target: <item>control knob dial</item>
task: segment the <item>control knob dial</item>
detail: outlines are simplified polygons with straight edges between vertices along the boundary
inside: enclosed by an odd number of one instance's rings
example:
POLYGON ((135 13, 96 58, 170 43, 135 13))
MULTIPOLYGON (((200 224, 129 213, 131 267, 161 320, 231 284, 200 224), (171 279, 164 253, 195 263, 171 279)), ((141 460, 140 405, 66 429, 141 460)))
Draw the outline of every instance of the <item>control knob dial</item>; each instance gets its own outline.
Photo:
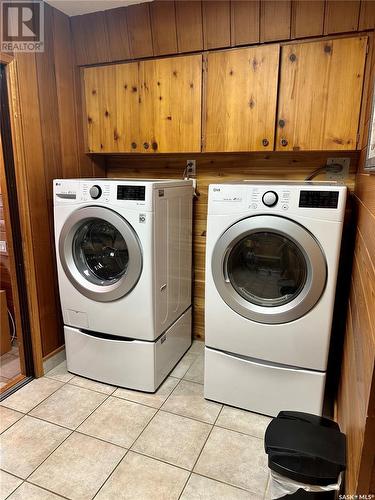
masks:
POLYGON ((262 198, 263 204, 269 207, 272 207, 276 205, 278 201, 278 196, 276 192, 272 191, 267 191, 263 196, 262 198))
POLYGON ((97 185, 93 185, 90 189, 89 192, 92 199, 97 199, 101 197, 102 191, 101 187, 97 185))

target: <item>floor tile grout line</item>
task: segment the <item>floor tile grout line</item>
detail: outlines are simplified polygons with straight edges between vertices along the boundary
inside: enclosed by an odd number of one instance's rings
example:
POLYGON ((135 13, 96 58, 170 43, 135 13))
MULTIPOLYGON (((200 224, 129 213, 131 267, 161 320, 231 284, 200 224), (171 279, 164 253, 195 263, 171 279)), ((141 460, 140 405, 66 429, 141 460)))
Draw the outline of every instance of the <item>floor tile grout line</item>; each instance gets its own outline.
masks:
MULTIPOLYGON (((127 455, 129 451, 172 466, 188 472, 189 474, 178 498, 180 498, 185 489, 188 482, 210 436, 214 427, 223 429, 259 439, 263 439, 256 436, 232 429, 230 429, 216 424, 223 410, 224 406, 223 404, 213 424, 193 417, 171 412, 163 408, 169 399, 174 393, 182 380, 201 385, 197 382, 187 379, 170 376, 178 380, 176 385, 162 403, 160 407, 156 408, 139 402, 126 399, 122 397, 113 396, 118 387, 115 387, 112 393, 108 394, 96 390, 91 388, 82 387, 71 383, 72 378, 65 382, 58 380, 62 385, 30 410, 26 414, 12 408, 9 409, 23 414, 19 419, 2 432, 5 432, 26 415, 44 421, 44 419, 29 415, 33 410, 65 385, 69 384, 84 389, 101 394, 105 397, 101 403, 94 409, 89 414, 79 425, 76 429, 73 430, 54 422, 50 422, 64 429, 70 431, 68 435, 25 480, 19 477, 20 480, 34 484, 28 480, 30 477, 49 457, 53 453, 75 432, 79 434, 88 436, 103 442, 124 449, 125 453, 94 496, 96 496, 115 471, 119 465, 127 455), (155 417, 160 411, 210 425, 211 429, 191 470, 132 449, 131 448, 140 437, 155 417), (114 397, 155 410, 154 414, 141 432, 133 441, 129 448, 108 441, 85 433, 79 430, 80 426, 107 401, 110 397, 114 397)), ((209 479, 248 492, 250 491, 238 486, 221 481, 199 473, 194 473, 209 479)), ((268 477, 264 494, 266 495, 269 479, 268 477)), ((51 490, 51 492, 61 497, 61 495, 51 490)), ((48 489, 35 484, 48 492, 48 489)), ((17 478, 13 473, 9 473, 17 478)))
POLYGON ((225 481, 219 479, 213 478, 204 474, 194 471, 192 471, 192 475, 193 474, 203 477, 212 481, 217 482, 226 486, 228 486, 232 488, 240 490, 244 492, 252 494, 257 495, 257 493, 251 491, 240 486, 225 482, 225 481))
POLYGON ((22 477, 18 476, 14 473, 9 472, 6 470, 0 467, 0 471, 5 472, 5 473, 10 475, 14 477, 23 481, 25 481, 22 477))
POLYGON ((215 424, 215 427, 222 429, 227 430, 238 433, 239 434, 250 437, 255 438, 262 441, 264 440, 264 436, 262 437, 257 436, 241 431, 227 427, 226 427, 222 425, 215 424))
MULTIPOLYGON (((146 407, 151 408, 158 410, 160 410, 161 406, 163 405, 165 401, 162 402, 160 406, 156 407, 149 404, 148 404, 130 399, 120 396, 117 395, 117 397, 113 392, 112 396, 117 398, 118 399, 126 400, 127 401, 141 405, 146 407)), ((182 379, 175 379, 178 380, 178 381, 176 385, 172 390, 172 393, 182 379)), ((158 392, 157 391, 154 393, 145 393, 148 394, 155 394, 158 392)), ((170 394, 168 394, 167 399, 169 398, 170 394)), ((136 391, 135 389, 135 392, 142 392, 140 391, 136 391)), ((119 389, 122 389, 120 386, 119 389)), ((166 378, 165 381, 167 380, 166 378)))
POLYGON ((178 498, 178 500, 180 500, 181 496, 186 488, 187 485, 191 477, 195 467, 197 463, 210 436, 217 420, 222 412, 223 406, 222 406, 207 436, 203 444, 197 458, 194 463, 192 467, 186 482, 178 498))
MULTIPOLYGON (((123 448, 126 452, 125 454, 105 481, 93 498, 95 498, 104 485, 115 471, 120 464, 129 453, 130 452, 150 459, 176 468, 185 472, 189 473, 187 480, 180 494, 182 494, 191 475, 195 474, 200 476, 236 489, 238 489, 247 493, 255 493, 243 488, 243 487, 231 484, 226 482, 219 479, 213 478, 202 473, 191 470, 159 458, 154 457, 143 452, 123 448)), ((17 476, 15 476, 23 481, 47 490, 57 495, 68 498, 56 493, 52 490, 40 486, 28 480, 24 480, 17 476)))
MULTIPOLYGON (((3 404, 3 401, 6 401, 7 398, 0 403, 0 406, 3 406, 9 409, 14 409, 12 410, 17 411, 24 414, 25 415, 27 415, 32 411, 38 406, 45 401, 56 392, 68 383, 66 382, 58 381, 52 378, 55 382, 59 382, 63 385, 61 385, 47 396, 44 398, 29 410, 27 412, 23 412, 14 408, 7 406, 3 404)), ((22 389, 27 387, 33 382, 38 380, 42 380, 45 376, 41 376, 43 377, 32 379, 29 383, 22 387, 15 393, 14 393, 8 397, 10 397, 14 394, 18 394, 22 389)), ((50 379, 49 378, 47 377, 49 381, 50 379)))
POLYGON ((104 486, 120 465, 128 454, 130 450, 131 449, 127 449, 124 455, 119 461, 111 472, 105 480, 101 485, 97 491, 94 495, 91 500, 95 499, 104 486))
MULTIPOLYGON (((22 416, 14 422, 8 427, 1 432, 0 435, 1 436, 18 422, 21 420, 22 420, 23 417, 27 415, 28 414, 26 414, 22 412, 18 412, 22 414, 22 416)), ((11 409, 7 407, 6 407, 4 408, 11 409)), ((15 409, 14 411, 16 411, 15 409)))
MULTIPOLYGON (((29 474, 25 480, 29 482, 38 486, 37 484, 32 482, 30 479, 31 475, 39 469, 46 461, 57 449, 61 447, 64 442, 75 432, 77 431, 69 429, 68 429, 66 430, 70 430, 70 432, 68 436, 50 453, 48 455, 33 471, 29 474)), ((109 397, 108 395, 86 418, 82 421, 80 425, 90 417, 93 412, 102 405, 109 397)), ((33 418, 31 415, 29 416, 33 418)))
POLYGON ((103 383, 92 379, 88 379, 84 377, 77 376, 78 375, 72 375, 74 376, 65 383, 73 386, 88 390, 102 394, 110 396, 111 395, 119 388, 118 386, 114 386, 110 384, 103 383), (96 383, 104 385, 104 386, 113 387, 113 391, 110 393, 105 392, 95 389, 82 386, 83 385, 76 384, 72 382, 76 376, 81 378, 81 379, 96 382, 96 383))
MULTIPOLYGON (((45 401, 60 389, 65 386, 67 382, 57 381, 63 384, 55 390, 45 398, 38 403, 36 405, 26 412, 23 412, 7 406, 0 404, 0 406, 2 406, 8 409, 22 413, 23 416, 12 424, 0 434, 1 435, 2 435, 6 432, 18 422, 24 418, 25 416, 34 417, 29 413, 32 411, 45 401)), ((46 376, 44 376, 37 379, 33 379, 35 380, 39 380, 45 377, 46 376)), ((23 387, 27 387, 28 383, 26 386, 23 387)))
POLYGON ((36 486, 41 489, 48 492, 53 494, 59 497, 59 498, 63 498, 65 500, 70 500, 69 498, 56 493, 52 491, 47 488, 43 487, 40 486, 25 480, 23 480, 23 482, 8 496, 4 500, 8 499, 12 495, 24 484, 29 484, 33 486, 36 486))
POLYGON ((163 403, 162 403, 148 423, 139 435, 130 448, 130 450, 142 435, 148 426, 149 426, 156 416, 161 410, 161 408, 166 401, 167 401, 170 396, 174 391, 179 384, 180 384, 180 380, 179 380, 175 387, 174 387, 170 393, 166 398, 163 403))
MULTIPOLYGON (((203 420, 196 417, 188 416, 184 414, 178 413, 168 410, 165 409, 161 407, 160 410, 161 411, 168 414, 177 416, 189 419, 197 422, 202 423, 213 426, 215 424, 212 422, 208 422, 207 420, 203 420)), ((215 419, 216 421, 216 416, 215 419)))
MULTIPOLYGON (((132 449, 134 445, 141 436, 147 427, 148 427, 155 417, 159 412, 161 407, 157 408, 154 414, 146 425, 128 449, 128 450, 122 458, 103 483, 93 498, 97 496, 99 492, 104 486, 110 478, 114 473, 114 472, 122 461, 123 461, 125 457, 128 453, 130 451, 134 452, 134 450, 132 449)), ((180 382, 180 379, 179 381, 168 396, 161 406, 164 404, 164 403, 169 397, 173 392, 180 382)))

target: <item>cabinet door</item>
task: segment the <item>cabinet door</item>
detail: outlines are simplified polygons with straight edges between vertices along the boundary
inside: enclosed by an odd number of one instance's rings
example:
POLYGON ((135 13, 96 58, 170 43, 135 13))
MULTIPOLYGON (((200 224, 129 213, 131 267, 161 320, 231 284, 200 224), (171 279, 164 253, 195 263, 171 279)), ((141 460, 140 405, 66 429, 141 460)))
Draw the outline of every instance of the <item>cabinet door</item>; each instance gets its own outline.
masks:
POLYGON ((366 53, 367 37, 354 37, 353 38, 329 40, 288 45, 282 47, 277 130, 277 150, 352 150, 356 148, 366 53))
POLYGON ((140 62, 141 99, 140 126, 142 141, 143 152, 199 152, 201 148, 201 94, 202 60, 201 54, 192 56, 178 57, 140 62))
POLYGON ((139 72, 139 63, 131 63, 98 67, 84 68, 83 75, 86 110, 87 134, 86 141, 89 152, 135 152, 141 150, 139 130, 139 109, 140 105, 139 72))
POLYGON ((264 45, 264 46, 219 52, 208 53, 207 70, 205 118, 205 132, 204 149, 209 152, 216 151, 264 151, 273 150, 277 94, 277 87, 279 56, 279 45, 264 45))

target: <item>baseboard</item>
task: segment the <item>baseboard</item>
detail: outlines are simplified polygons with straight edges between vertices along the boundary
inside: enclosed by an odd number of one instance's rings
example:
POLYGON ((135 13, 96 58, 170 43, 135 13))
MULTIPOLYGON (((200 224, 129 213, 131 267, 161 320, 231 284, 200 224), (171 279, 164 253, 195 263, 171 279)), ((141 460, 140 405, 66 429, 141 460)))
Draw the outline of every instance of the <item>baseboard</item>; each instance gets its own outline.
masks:
POLYGON ((65 350, 65 346, 63 345, 45 357, 43 359, 43 366, 44 374, 45 374, 54 368, 59 364, 65 361, 66 357, 65 350))

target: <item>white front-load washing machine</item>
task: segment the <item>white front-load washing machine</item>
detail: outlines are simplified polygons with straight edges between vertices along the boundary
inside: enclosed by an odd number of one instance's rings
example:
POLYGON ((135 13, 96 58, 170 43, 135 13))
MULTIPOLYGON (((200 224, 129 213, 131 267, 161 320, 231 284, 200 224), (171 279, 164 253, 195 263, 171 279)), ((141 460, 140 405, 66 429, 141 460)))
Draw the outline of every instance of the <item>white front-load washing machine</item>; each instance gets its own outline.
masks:
POLYGON ((152 392, 157 388, 191 344, 191 272, 192 250, 192 181, 166 180, 88 179, 63 179, 54 181, 54 205, 55 235, 59 288, 63 318, 68 371, 82 376, 114 385, 152 392))
POLYGON ((205 321, 205 398, 269 415, 276 415, 281 410, 296 410, 321 414, 323 402, 339 258, 347 191, 346 187, 335 183, 258 182, 209 185, 206 260, 205 321))

